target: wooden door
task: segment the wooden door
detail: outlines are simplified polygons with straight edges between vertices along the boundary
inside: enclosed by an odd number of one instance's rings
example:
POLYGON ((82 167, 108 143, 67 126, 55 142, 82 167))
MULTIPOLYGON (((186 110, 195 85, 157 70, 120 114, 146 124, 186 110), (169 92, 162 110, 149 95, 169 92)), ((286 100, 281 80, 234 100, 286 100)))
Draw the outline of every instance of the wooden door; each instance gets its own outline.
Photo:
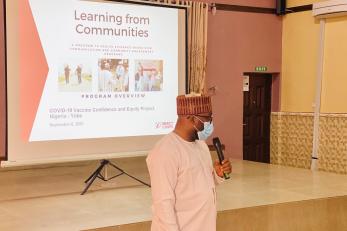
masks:
POLYGON ((271 102, 271 90, 272 76, 269 74, 259 74, 253 73, 251 74, 247 74, 249 77, 249 91, 244 91, 244 101, 243 124, 243 159, 252 161, 268 163, 270 162, 270 124, 271 102))

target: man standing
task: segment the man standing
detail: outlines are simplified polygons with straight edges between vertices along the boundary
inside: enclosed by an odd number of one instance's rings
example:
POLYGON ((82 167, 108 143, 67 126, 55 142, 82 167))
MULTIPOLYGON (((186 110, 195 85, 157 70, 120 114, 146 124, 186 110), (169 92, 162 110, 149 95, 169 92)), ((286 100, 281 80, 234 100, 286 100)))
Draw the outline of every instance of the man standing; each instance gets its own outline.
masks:
POLYGON ((70 65, 66 65, 64 69, 65 80, 66 84, 69 84, 70 70, 71 70, 69 66, 70 65))
POLYGON ((143 73, 142 77, 141 75, 140 78, 140 91, 149 91, 149 75, 148 77, 147 73, 143 73))
POLYGON ((78 84, 81 84, 82 82, 82 76, 81 78, 82 74, 82 70, 81 65, 78 65, 76 69, 76 73, 78 78, 78 84))
POLYGON ((130 91, 129 90, 129 68, 128 65, 125 69, 125 71, 123 83, 123 90, 126 92, 130 91))
POLYGON ((123 60, 120 60, 118 63, 117 67, 116 68, 116 78, 119 79, 123 77, 124 77, 125 72, 125 68, 123 62, 123 60))
POLYGON ((123 92, 124 90, 124 85, 125 69, 124 65, 123 60, 120 60, 117 65, 115 73, 116 73, 115 86, 115 91, 118 92, 123 92))
POLYGON ((113 84, 114 82, 112 78, 112 74, 110 70, 110 65, 107 61, 104 65, 104 66, 103 70, 102 68, 99 74, 99 91, 109 92, 113 91, 113 84))
POLYGON ((140 62, 137 69, 137 73, 135 75, 135 91, 140 91, 140 79, 142 78, 141 75, 142 77, 144 73, 143 68, 140 62))
POLYGON ((227 173, 231 173, 231 166, 228 160, 224 161, 221 166, 217 160, 212 166, 210 152, 207 145, 204 140, 213 132, 211 98, 208 96, 177 96, 177 112, 179 117, 174 131, 167 135, 159 141, 147 157, 147 164, 150 174, 152 190, 152 205, 153 217, 151 231, 216 231, 216 199, 215 186, 223 181, 223 172, 227 173))

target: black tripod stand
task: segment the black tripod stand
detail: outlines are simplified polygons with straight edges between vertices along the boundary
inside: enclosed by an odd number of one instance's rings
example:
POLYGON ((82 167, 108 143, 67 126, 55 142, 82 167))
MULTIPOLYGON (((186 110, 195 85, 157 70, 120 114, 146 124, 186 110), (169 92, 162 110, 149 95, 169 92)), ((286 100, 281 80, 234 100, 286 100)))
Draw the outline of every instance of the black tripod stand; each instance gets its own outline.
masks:
POLYGON ((85 180, 86 185, 85 189, 82 191, 81 195, 84 195, 95 180, 97 178, 98 178, 104 181, 107 181, 122 175, 124 174, 141 183, 146 186, 151 187, 150 185, 133 176, 132 176, 124 171, 124 170, 118 167, 109 161, 104 159, 100 161, 100 166, 90 175, 86 181, 85 180), (104 168, 108 166, 108 165, 118 170, 120 173, 116 175, 109 178, 106 177, 101 174, 101 172, 104 168))

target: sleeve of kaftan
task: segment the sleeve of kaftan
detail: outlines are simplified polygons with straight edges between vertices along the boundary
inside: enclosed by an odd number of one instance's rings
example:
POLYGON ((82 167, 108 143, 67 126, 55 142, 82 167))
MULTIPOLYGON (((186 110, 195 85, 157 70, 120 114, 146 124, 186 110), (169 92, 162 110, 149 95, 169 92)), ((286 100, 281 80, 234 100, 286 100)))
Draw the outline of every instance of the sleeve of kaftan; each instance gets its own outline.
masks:
POLYGON ((216 186, 224 182, 226 180, 223 178, 218 176, 218 175, 215 170, 216 169, 213 170, 214 174, 214 181, 216 186))
POLYGON ((206 158, 209 162, 210 165, 213 170, 214 180, 214 182, 216 186, 224 182, 226 180, 223 178, 219 177, 214 168, 213 163, 211 156, 211 153, 209 149, 207 144, 204 141, 203 146, 204 150, 205 148, 206 154, 208 158, 206 158))
POLYGON ((169 147, 166 151, 162 150, 155 150, 151 152, 149 158, 147 158, 147 164, 150 175, 154 215, 159 223, 160 225, 160 230, 167 231, 180 231, 177 223, 177 219, 174 207, 175 203, 175 194, 174 192, 177 180, 178 170, 178 158, 175 152, 169 151, 171 149, 169 147))

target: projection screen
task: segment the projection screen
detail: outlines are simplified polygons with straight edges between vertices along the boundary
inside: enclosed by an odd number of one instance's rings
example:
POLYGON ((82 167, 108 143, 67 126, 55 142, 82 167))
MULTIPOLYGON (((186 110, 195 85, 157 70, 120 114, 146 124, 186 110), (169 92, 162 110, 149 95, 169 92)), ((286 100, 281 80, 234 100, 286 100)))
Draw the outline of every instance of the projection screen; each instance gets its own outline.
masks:
POLYGON ((187 27, 187 8, 134 2, 83 0, 6 0, 7 105, 7 161, 2 162, 2 166, 71 161, 145 155, 162 136, 172 131, 176 122, 176 95, 186 93, 187 27))

